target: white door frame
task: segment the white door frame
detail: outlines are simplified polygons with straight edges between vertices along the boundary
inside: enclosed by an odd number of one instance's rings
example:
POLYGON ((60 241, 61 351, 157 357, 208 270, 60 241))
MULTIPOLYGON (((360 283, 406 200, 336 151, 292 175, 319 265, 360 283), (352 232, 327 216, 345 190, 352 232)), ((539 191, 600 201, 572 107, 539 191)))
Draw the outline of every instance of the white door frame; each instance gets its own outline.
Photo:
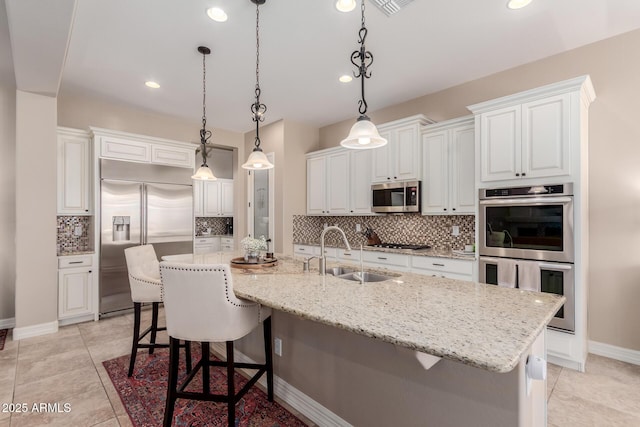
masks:
MULTIPOLYGON (((273 250, 275 247, 275 235, 274 231, 275 213, 275 167, 268 170, 269 190, 269 237, 271 240, 269 247, 273 250)), ((249 171, 249 177, 247 181, 248 195, 248 235, 255 238, 254 231, 254 208, 255 204, 254 195, 254 174, 249 171)), ((265 154, 270 162, 275 165, 275 154, 272 152, 265 154)))

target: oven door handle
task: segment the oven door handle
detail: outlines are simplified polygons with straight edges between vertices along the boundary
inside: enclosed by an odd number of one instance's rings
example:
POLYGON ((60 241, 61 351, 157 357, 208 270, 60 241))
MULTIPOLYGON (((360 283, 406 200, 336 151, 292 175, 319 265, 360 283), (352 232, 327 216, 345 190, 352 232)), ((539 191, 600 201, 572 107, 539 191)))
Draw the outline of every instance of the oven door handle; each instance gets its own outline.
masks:
POLYGON ((564 203, 568 203, 572 201, 571 197, 528 197, 524 198, 502 199, 492 199, 482 200, 478 203, 481 205, 520 205, 541 204, 564 203))
POLYGON ((558 270, 569 271, 573 269, 573 265, 554 264, 548 263, 539 263, 539 267, 542 269, 554 270, 558 270))

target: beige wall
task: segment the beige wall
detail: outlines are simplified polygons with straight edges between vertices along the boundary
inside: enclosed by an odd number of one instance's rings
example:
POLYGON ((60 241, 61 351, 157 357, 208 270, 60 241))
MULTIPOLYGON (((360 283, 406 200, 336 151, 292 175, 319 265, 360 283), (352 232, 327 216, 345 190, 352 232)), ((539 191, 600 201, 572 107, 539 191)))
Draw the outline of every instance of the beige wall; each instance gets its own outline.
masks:
POLYGON ((57 280, 56 231, 57 175, 56 171, 57 133, 56 98, 24 92, 17 90, 16 95, 16 131, 15 135, 16 157, 16 269, 15 302, 16 327, 20 328, 57 321, 57 307, 58 291, 57 280))
MULTIPOLYGON (((616 37, 454 87, 441 92, 377 111, 369 114, 376 124, 419 113, 438 121, 469 114, 464 106, 586 74, 591 76, 597 96, 589 111, 590 246, 589 339, 595 341, 640 351, 640 336, 636 326, 640 324, 638 305, 640 298, 640 166, 640 128, 637 123, 640 112, 640 57, 637 53, 640 48, 640 30, 616 37)), ((336 146, 348 131, 353 119, 319 129, 322 148, 336 146)))
POLYGON ((15 260, 16 249, 15 245, 16 231, 16 170, 15 165, 16 155, 15 134, 16 112, 16 91, 14 83, 0 81, 0 226, 1 230, 0 235, 0 321, 15 318, 15 260))

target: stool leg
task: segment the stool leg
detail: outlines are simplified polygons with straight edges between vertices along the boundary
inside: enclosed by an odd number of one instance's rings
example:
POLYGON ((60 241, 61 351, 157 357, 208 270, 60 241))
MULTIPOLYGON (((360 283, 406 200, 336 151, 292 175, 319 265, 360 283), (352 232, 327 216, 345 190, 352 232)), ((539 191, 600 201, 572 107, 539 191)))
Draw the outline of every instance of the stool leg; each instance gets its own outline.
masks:
POLYGON ((210 394, 210 372, 209 368, 210 354, 210 349, 209 342, 201 342, 201 349, 202 371, 203 393, 210 394))
POLYGON ((151 330, 150 343, 153 345, 149 349, 149 354, 153 354, 155 347, 153 346, 156 342, 156 337, 158 325, 158 318, 159 302, 152 302, 152 321, 151 330))
POLYGON ((228 389, 227 393, 228 403, 228 427, 235 427, 235 394, 234 371, 234 348, 233 341, 226 341, 227 363, 227 373, 228 389))
POLYGON ((185 352, 186 372, 187 374, 191 372, 192 368, 191 349, 190 344, 192 343, 189 341, 185 341, 185 352))
POLYGON ((269 317, 263 321, 264 342, 265 348, 265 361, 266 367, 267 381, 268 401, 272 402, 274 398, 273 387, 273 369, 272 346, 271 323, 271 317, 269 317))
POLYGON ((164 417, 164 421, 163 423, 164 427, 170 427, 172 423, 175 402, 177 399, 176 395, 177 393, 178 369, 179 361, 179 340, 170 337, 170 347, 169 368, 167 388, 167 394, 164 417))
POLYGON ((141 303, 134 302, 134 323, 133 338, 131 355, 130 360, 130 364, 128 373, 128 377, 131 377, 133 374, 136 356, 137 355, 140 327, 141 307, 141 303))

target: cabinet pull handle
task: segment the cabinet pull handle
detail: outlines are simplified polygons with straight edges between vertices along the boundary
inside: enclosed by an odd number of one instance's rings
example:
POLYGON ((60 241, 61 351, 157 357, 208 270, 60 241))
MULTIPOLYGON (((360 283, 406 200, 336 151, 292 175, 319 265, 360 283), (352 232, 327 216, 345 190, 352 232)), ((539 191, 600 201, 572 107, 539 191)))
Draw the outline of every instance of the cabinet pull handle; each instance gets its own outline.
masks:
POLYGON ((440 263, 434 263, 431 265, 442 267, 446 266, 445 265, 440 263))
POLYGON ((526 173, 522 173, 522 176, 526 176, 526 173))
POLYGON ((352 256, 352 254, 350 253, 346 253, 346 252, 342 255, 347 256, 352 256))
POLYGON ((377 259, 382 260, 387 260, 387 258, 385 257, 377 257, 377 259))
POLYGON ((69 264, 81 264, 84 262, 82 261, 70 261, 69 264))
POLYGON ((518 173, 514 174, 518 177, 521 175, 518 173))

